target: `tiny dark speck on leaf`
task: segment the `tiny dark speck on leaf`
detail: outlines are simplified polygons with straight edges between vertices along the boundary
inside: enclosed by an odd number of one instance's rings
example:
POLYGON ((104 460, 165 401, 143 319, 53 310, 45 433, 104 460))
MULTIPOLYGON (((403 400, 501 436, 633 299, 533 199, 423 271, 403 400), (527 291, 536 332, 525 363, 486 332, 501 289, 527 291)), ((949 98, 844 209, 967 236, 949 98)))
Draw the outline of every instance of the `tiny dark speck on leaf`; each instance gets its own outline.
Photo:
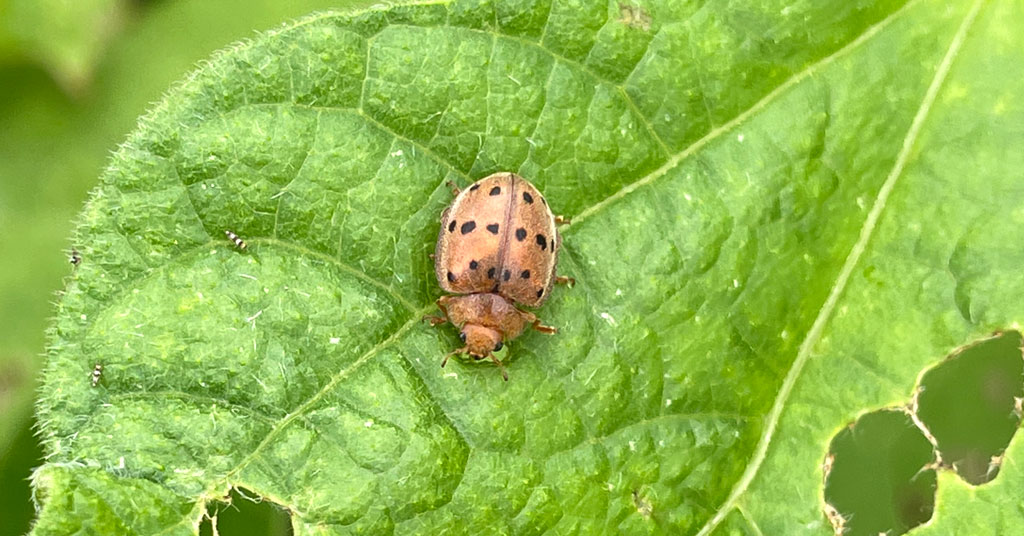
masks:
POLYGON ((619 22, 631 28, 647 31, 651 30, 652 19, 651 15, 641 7, 631 4, 619 3, 619 22))
POLYGON ((651 516, 653 509, 652 504, 643 498, 637 490, 634 490, 632 494, 634 505, 638 513, 647 519, 651 516))

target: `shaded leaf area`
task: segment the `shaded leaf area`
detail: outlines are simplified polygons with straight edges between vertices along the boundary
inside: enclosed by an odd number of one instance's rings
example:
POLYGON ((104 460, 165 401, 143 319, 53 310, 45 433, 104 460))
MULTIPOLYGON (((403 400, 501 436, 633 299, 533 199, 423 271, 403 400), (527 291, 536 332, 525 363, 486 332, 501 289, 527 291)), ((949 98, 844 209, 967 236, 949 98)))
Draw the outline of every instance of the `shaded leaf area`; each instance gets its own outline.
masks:
POLYGON ((907 413, 896 410, 879 410, 865 415, 839 432, 829 445, 825 479, 825 499, 833 510, 828 513, 837 534, 863 535, 904 534, 910 529, 927 521, 932 515, 936 485, 935 456, 932 446, 907 413))
MULTIPOLYGON (((761 511, 719 509, 743 473, 761 462, 753 454, 780 386, 857 240, 967 7, 937 12, 923 1, 905 6, 876 2, 796 7, 773 2, 740 11, 728 5, 643 4, 650 25, 613 2, 585 9, 558 2, 481 3, 464 1, 315 16, 218 55, 166 96, 117 153, 82 215, 76 240, 87 259, 69 283, 54 327, 39 412, 49 457, 35 478, 44 502, 36 534, 121 522, 125 532, 195 533, 207 503, 239 485, 290 510, 295 533, 693 533, 719 510, 727 527, 750 527, 761 511), (444 181, 461 183, 497 170, 514 170, 536 182, 556 211, 576 219, 566 230, 562 271, 578 279, 575 290, 559 289, 539 314, 562 331, 554 338, 531 332, 510 344, 507 385, 490 366, 438 361, 456 343, 455 332, 420 323, 438 294, 429 257, 442 208, 451 200, 444 181), (229 228, 250 244, 243 254, 222 237, 229 228), (105 367, 102 384, 90 388, 88 375, 98 361, 105 367)), ((818 506, 808 491, 777 514, 818 506)))
POLYGON ((955 351, 944 361, 924 373, 911 401, 902 408, 875 411, 860 417, 832 438, 825 461, 825 511, 837 533, 873 535, 883 533, 902 534, 931 518, 934 507, 937 467, 952 469, 971 485, 983 484, 995 478, 1003 461, 1003 454, 1020 425, 1020 406, 1024 393, 1024 364, 1020 332, 1011 331, 973 342, 955 351))
POLYGON ((1022 342, 1020 333, 1015 331, 997 336, 964 349, 923 376, 917 397, 917 414, 928 431, 934 438, 943 464, 953 469, 966 481, 975 485, 983 484, 997 477, 1002 461, 1001 457, 1017 430, 1021 421, 1020 405, 1024 398, 1024 357, 1021 350, 1022 342))
MULTIPOLYGON (((1021 170, 1024 156, 1010 147, 1023 136, 1024 107, 1013 96, 1023 91, 1020 37, 1006 30, 1024 19, 1024 6, 1011 2, 977 2, 953 15, 962 28, 959 48, 949 36, 948 74, 923 113, 918 134, 907 139, 907 157, 868 241, 807 360, 795 383, 759 472, 734 503, 754 520, 764 534, 821 534, 827 524, 820 503, 807 497, 808 490, 821 490, 821 455, 838 428, 854 420, 864 409, 904 405, 923 371, 951 349, 1009 327, 1019 330, 1024 309, 1019 298, 1024 286, 1017 272, 1024 259, 1015 244, 1023 240, 1024 216, 1016 199, 1022 194, 1021 170)), ((909 534, 967 534, 979 531, 1014 533, 1024 527, 1017 492, 1024 483, 1020 470, 1021 440, 1017 433, 1006 450, 998 478, 976 489, 951 471, 940 471, 933 519, 909 534)))

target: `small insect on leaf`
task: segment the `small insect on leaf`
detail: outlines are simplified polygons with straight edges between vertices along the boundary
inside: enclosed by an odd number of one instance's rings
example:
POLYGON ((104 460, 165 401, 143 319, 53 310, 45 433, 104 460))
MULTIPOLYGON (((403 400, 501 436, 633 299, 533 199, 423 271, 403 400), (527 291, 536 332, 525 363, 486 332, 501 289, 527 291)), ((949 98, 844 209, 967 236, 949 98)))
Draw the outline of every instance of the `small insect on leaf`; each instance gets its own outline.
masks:
POLYGON ((72 249, 69 255, 69 263, 75 266, 77 266, 82 262, 82 258, 80 253, 76 249, 72 249))
POLYGON ((224 232, 228 239, 232 241, 238 249, 243 250, 243 251, 247 249, 247 244, 238 235, 233 232, 229 230, 225 230, 224 232))
POLYGON ((556 220, 539 190, 527 180, 514 173, 502 172, 480 179, 467 189, 458 191, 450 206, 444 211, 434 257, 437 280, 443 290, 457 295, 441 297, 437 303, 445 317, 432 325, 449 321, 460 329, 460 338, 464 346, 446 355, 441 366, 454 354, 468 354, 475 359, 489 358, 501 369, 503 378, 507 379, 503 364, 493 353, 502 350, 505 341, 513 340, 529 327, 545 333, 556 333, 554 328, 542 325, 535 315, 519 307, 540 307, 548 297, 548 290, 559 279, 556 275, 557 253, 560 243, 556 220))
POLYGON ((94 368, 91 373, 91 386, 96 387, 99 383, 101 379, 103 366, 100 364, 96 364, 94 368))

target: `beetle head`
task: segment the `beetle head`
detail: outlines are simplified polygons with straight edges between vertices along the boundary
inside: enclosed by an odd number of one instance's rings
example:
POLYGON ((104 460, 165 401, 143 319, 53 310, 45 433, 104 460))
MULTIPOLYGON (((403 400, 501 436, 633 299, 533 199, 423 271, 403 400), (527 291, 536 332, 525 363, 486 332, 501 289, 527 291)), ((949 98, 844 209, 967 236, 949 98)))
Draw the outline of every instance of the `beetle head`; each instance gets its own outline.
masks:
POLYGON ((466 344, 465 351, 475 358, 480 359, 488 356, 494 351, 499 351, 503 346, 501 332, 491 328, 473 324, 465 324, 460 334, 460 339, 466 344))

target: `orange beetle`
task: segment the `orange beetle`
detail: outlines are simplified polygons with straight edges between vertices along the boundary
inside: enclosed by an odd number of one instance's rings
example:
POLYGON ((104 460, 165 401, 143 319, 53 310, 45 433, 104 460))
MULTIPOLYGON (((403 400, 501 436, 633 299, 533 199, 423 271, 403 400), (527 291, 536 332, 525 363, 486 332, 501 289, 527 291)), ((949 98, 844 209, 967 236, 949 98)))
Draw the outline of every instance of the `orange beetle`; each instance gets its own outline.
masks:
POLYGON ((481 179, 465 190, 455 192, 456 196, 452 203, 442 214, 440 231, 434 256, 436 277, 442 289, 456 296, 441 296, 437 303, 444 317, 428 317, 433 325, 450 322, 460 329, 460 338, 466 345, 446 355, 440 364, 443 368, 451 355, 465 353, 476 359, 490 358, 501 370, 506 382, 508 378, 503 365, 492 353, 502 348, 504 342, 516 338, 527 326, 548 334, 558 331, 553 327, 542 325, 536 315, 519 309, 517 305, 539 307, 546 301, 554 283, 573 282, 570 278, 556 277, 556 268, 561 239, 556 226, 563 220, 553 215, 541 193, 528 181, 514 173, 500 172, 481 179))

